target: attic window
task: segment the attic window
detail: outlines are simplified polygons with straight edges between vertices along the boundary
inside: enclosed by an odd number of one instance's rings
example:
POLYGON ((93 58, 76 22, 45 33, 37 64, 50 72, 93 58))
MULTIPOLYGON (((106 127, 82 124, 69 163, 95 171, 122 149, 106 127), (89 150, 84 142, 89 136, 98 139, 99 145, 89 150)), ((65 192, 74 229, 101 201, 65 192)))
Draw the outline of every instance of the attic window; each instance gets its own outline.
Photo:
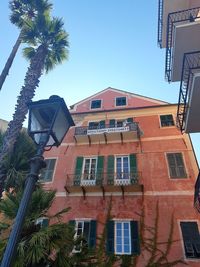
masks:
POLYGON ((126 106, 126 97, 117 97, 116 100, 116 106, 126 106))
POLYGON ((92 100, 91 103, 91 109, 94 109, 101 108, 101 100, 92 100))

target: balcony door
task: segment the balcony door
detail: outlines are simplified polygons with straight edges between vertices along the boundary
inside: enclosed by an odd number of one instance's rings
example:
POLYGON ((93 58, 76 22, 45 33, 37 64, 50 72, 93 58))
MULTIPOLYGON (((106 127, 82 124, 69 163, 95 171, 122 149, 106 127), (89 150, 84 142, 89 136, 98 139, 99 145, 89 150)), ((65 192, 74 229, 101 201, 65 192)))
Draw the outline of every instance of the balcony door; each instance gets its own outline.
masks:
POLYGON ((97 164, 97 158, 84 158, 83 170, 82 183, 89 185, 94 185, 95 183, 96 178, 97 164))
POLYGON ((115 160, 116 162, 116 182, 119 183, 121 182, 119 181, 123 181, 123 183, 126 179, 127 183, 128 181, 129 183, 130 175, 129 176, 130 171, 129 156, 128 155, 126 156, 116 156, 115 160))

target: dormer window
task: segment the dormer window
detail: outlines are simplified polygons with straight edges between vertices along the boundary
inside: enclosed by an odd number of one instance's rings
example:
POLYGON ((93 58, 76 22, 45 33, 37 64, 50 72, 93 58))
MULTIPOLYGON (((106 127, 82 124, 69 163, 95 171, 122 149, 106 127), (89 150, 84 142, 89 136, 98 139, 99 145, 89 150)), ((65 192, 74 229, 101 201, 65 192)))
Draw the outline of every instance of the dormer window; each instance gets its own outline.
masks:
POLYGON ((91 109, 97 109, 101 108, 101 100, 92 100, 91 103, 91 109))
POLYGON ((117 97, 116 100, 116 106, 126 106, 126 97, 117 97))

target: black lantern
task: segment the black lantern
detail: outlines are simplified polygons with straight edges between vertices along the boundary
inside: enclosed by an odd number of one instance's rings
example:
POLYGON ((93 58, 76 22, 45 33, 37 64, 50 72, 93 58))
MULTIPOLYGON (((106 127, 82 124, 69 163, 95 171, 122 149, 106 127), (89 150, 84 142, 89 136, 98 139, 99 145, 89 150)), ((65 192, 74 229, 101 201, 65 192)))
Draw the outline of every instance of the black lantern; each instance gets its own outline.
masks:
POLYGON ((29 114, 28 129, 28 133, 38 146, 41 143, 46 142, 46 146, 59 146, 68 130, 72 126, 74 126, 74 122, 64 101, 64 99, 54 95, 47 99, 29 103, 29 114))
POLYGON ((26 178, 26 185, 24 191, 15 220, 7 245, 1 264, 1 267, 10 267, 15 253, 18 240, 20 235, 21 235, 23 223, 27 212, 31 197, 37 183, 40 170, 46 166, 43 156, 42 157, 45 147, 59 146, 68 130, 74 123, 66 105, 63 99, 57 96, 52 96, 48 99, 30 103, 29 106, 29 119, 28 132, 37 145, 37 152, 35 156, 30 160, 30 171, 26 178))

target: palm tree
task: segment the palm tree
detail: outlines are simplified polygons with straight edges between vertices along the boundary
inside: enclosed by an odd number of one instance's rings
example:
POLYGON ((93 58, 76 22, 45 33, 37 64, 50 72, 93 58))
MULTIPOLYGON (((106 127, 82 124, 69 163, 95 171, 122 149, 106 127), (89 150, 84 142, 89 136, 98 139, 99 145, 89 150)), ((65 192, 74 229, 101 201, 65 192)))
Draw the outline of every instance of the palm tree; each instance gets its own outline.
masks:
POLYGON ((28 108, 27 104, 31 101, 35 94, 35 90, 39 85, 39 80, 44 71, 48 72, 58 64, 62 63, 67 58, 68 52, 68 35, 64 29, 62 19, 54 18, 50 18, 49 13, 43 14, 38 13, 37 17, 33 21, 29 21, 28 25, 22 30, 22 37, 24 41, 31 45, 24 49, 24 56, 30 60, 30 65, 26 73, 25 80, 19 95, 13 116, 13 120, 9 121, 8 127, 3 140, 3 144, 0 156, 0 198, 4 187, 4 182, 6 175, 3 166, 3 161, 7 154, 11 152, 21 129, 27 113, 28 112, 28 108))
MULTIPOLYGON (((70 262, 73 262, 73 257, 71 253, 74 246, 74 232, 72 228, 69 224, 60 222, 62 215, 68 211, 68 208, 64 209, 53 215, 49 215, 48 211, 55 197, 55 191, 45 191, 38 185, 36 190, 33 194, 28 213, 26 217, 21 236, 18 244, 16 256, 12 266, 17 267, 34 267, 39 266, 43 267, 52 266, 62 267, 73 266, 70 262), (41 223, 37 223, 40 218, 46 219, 41 223), (48 221, 53 221, 53 224, 48 225, 48 221)), ((0 238, 0 258, 2 257, 12 223, 17 213, 23 190, 16 191, 18 192, 6 193, 5 199, 0 202, 0 211, 3 215, 0 226, 1 231, 0 238)))
POLYGON ((23 28, 28 24, 30 20, 34 20, 38 13, 45 13, 50 11, 52 6, 52 4, 48 3, 48 0, 28 0, 30 1, 24 0, 13 0, 9 2, 9 4, 11 11, 10 21, 20 29, 20 32, 18 37, 9 56, 5 65, 0 75, 0 90, 1 90, 7 76, 12 65, 14 59, 21 43, 22 41, 23 43, 22 34, 23 28))

